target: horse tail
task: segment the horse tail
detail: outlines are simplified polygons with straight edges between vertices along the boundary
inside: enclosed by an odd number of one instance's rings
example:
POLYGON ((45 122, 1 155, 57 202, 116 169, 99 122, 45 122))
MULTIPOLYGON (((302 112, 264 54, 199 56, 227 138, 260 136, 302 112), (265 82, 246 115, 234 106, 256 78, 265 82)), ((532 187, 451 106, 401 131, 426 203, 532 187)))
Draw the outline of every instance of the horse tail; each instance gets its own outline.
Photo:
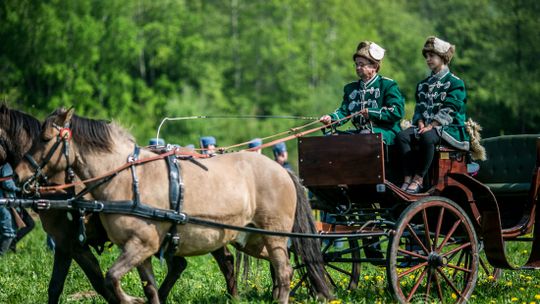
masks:
MULTIPOLYGON (((301 258, 303 263, 305 263, 308 277, 311 285, 310 287, 318 296, 322 296, 327 299, 332 299, 331 290, 324 274, 325 272, 323 258, 321 252, 321 244, 318 238, 312 238, 293 237, 291 240, 297 255, 301 258)), ((293 172, 288 171, 290 176, 294 183, 296 190, 297 196, 296 213, 292 232, 312 234, 317 233, 314 220, 312 214, 312 210, 308 201, 305 190, 298 177, 293 172)))

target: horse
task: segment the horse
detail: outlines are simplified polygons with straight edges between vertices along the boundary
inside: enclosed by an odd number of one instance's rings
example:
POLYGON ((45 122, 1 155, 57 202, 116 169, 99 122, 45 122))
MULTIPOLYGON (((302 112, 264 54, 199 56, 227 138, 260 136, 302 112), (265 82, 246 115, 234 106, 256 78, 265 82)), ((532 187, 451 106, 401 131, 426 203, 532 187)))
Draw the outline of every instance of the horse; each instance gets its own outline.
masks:
MULTIPOLYGON (((55 241, 56 245, 54 256, 53 270, 48 289, 48 303, 58 303, 71 264, 73 260, 77 262, 90 281, 94 289, 109 303, 119 302, 111 289, 106 288, 103 274, 99 264, 90 247, 103 248, 104 243, 108 240, 98 217, 94 215, 87 216, 85 227, 87 239, 86 244, 81 244, 78 240, 79 225, 77 221, 69 220, 69 216, 74 217, 66 211, 52 209, 39 211, 39 215, 44 229, 55 241)), ((16 166, 22 159, 24 155, 30 148, 32 143, 40 138, 41 126, 39 120, 23 112, 11 109, 4 104, 0 104, 0 163, 8 162, 16 166)), ((225 277, 229 294, 233 297, 237 297, 238 293, 234 273, 234 262, 231 253, 225 248, 221 248, 212 253, 225 277)), ((170 291, 188 264, 183 257, 173 257, 167 260, 168 269, 176 269, 177 271, 169 271, 159 290, 160 299, 164 304, 170 291)), ((56 183, 63 183, 66 179, 63 171, 50 178, 49 182, 56 183)), ((67 199, 65 194, 45 195, 45 198, 67 199)))
MULTIPOLYGON (((181 177, 184 184, 183 211, 188 217, 242 227, 250 226, 269 231, 308 233, 316 232, 309 204, 303 187, 295 175, 267 157, 258 153, 238 152, 223 154, 193 162, 181 161, 181 177)), ((110 170, 126 164, 126 160, 133 158, 138 147, 132 135, 117 124, 76 116, 72 109, 57 109, 44 122, 40 140, 35 142, 29 153, 35 162, 42 164, 36 172, 45 175, 54 175, 71 167, 81 179, 95 178, 88 184, 95 199, 112 205, 116 202, 130 200, 149 207, 163 209, 169 208, 169 176, 166 163, 162 161, 149 161, 136 166, 136 172, 128 170, 110 170), (95 177, 112 176, 107 182, 96 181, 95 177), (72 157, 63 157, 61 149, 67 149, 72 157), (134 190, 134 178, 138 179, 138 191, 134 190), (63 148, 58 149, 57 141, 64 141, 63 148)), ((181 237, 174 254, 178 256, 193 256, 207 253, 230 244, 249 255, 270 261, 274 275, 273 298, 280 303, 288 303, 292 270, 288 256, 287 237, 245 232, 187 222, 176 227, 181 237)), ((106 273, 106 283, 111 286, 121 303, 143 303, 142 299, 133 297, 125 293, 120 284, 122 277, 137 265, 146 269, 146 273, 152 273, 150 257, 157 252, 173 223, 123 214, 98 213, 110 240, 121 248, 121 254, 106 273)), ((308 276, 316 291, 323 297, 331 298, 331 291, 323 274, 323 264, 319 242, 312 238, 293 238, 294 245, 302 259, 308 266, 308 276)), ((25 188, 38 180, 35 175, 34 167, 25 158, 15 169, 25 188)), ((156 157, 152 151, 142 148, 138 159, 156 157)), ((158 303, 159 299, 155 292, 145 294, 151 303, 158 303)), ((148 280, 148 287, 154 283, 148 280)))

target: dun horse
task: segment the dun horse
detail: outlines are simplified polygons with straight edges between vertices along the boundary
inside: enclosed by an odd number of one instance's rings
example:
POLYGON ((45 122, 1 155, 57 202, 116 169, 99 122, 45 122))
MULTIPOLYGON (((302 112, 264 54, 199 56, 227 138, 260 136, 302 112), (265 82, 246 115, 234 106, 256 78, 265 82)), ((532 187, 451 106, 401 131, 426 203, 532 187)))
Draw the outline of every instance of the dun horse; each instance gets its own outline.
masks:
MULTIPOLYGON (((48 290, 48 303, 58 303, 72 260, 76 261, 87 276, 95 290, 110 303, 117 303, 118 301, 112 290, 105 288, 104 277, 98 262, 90 249, 89 245, 98 248, 102 247, 108 239, 98 216, 92 215, 85 225, 87 240, 83 246, 78 240, 78 226, 77 215, 72 214, 71 218, 76 220, 69 220, 66 211, 52 209, 39 212, 44 230, 53 237, 56 243, 54 258, 53 270, 48 290)), ((1 103, 0 108, 0 163, 8 162, 14 166, 19 163, 34 141, 38 140, 41 130, 40 122, 35 118, 25 113, 11 109, 1 103)), ((228 291, 233 297, 237 297, 237 291, 232 256, 225 247, 219 249, 212 253, 216 259, 225 277, 228 291)), ((168 268, 176 271, 169 271, 159 291, 159 296, 162 302, 166 301, 168 294, 187 264, 185 259, 181 257, 174 257, 167 260, 168 268)), ((64 171, 50 177, 49 182, 56 183, 64 183, 65 179, 64 171)), ((66 195, 56 195, 49 198, 67 198, 66 195)))
MULTIPOLYGON (((252 226, 271 231, 291 231, 307 233, 314 233, 314 227, 309 205, 298 179, 269 158, 255 153, 240 152, 221 155, 200 161, 200 166, 191 162, 181 162, 182 179, 185 185, 183 212, 190 216, 236 226, 252 226)), ((39 163, 48 160, 41 170, 45 175, 54 175, 71 166, 81 179, 103 176, 112 169, 125 164, 129 156, 134 154, 136 144, 132 136, 116 125, 94 120, 73 116, 73 111, 58 110, 45 121, 41 135, 41 141, 36 141, 29 154, 39 163), (58 140, 64 136, 69 136, 69 160, 62 156, 61 149, 51 150, 58 140)), ((281 303, 288 303, 292 271, 287 252, 287 238, 257 234, 246 234, 227 229, 206 227, 188 223, 177 227, 181 237, 175 254, 179 256, 192 256, 214 251, 230 243, 249 255, 269 260, 275 273, 273 297, 281 303)), ((159 249, 173 223, 117 214, 100 213, 100 217, 109 238, 121 248, 122 252, 107 273, 106 279, 122 303, 139 303, 141 299, 131 297, 124 292, 120 283, 121 278, 134 267, 144 268, 147 275, 152 273, 150 259, 159 249)), ((165 161, 154 161, 138 166, 136 171, 139 182, 140 202, 148 206, 164 209, 169 208, 169 192, 155 189, 168 190, 169 176, 165 161)), ((309 275, 317 291, 325 297, 330 297, 330 292, 324 277, 319 241, 306 238, 294 238, 295 244, 304 261, 311 264, 309 275)), ((108 182, 93 189, 92 194, 96 199, 111 202, 135 199, 132 172, 124 169, 108 182)), ((29 180, 34 173, 34 168, 24 159, 15 169, 21 180, 29 180)), ((153 280, 145 282, 154 292, 145 292, 151 303, 159 302, 153 280)), ((141 149, 140 159, 155 156, 150 150, 141 149)))

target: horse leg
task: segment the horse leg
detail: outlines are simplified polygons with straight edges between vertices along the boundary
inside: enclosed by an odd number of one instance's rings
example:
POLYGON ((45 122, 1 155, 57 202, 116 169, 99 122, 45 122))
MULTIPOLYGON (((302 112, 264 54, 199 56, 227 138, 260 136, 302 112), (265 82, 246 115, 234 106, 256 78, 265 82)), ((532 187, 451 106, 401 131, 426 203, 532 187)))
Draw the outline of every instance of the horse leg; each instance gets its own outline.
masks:
POLYGON ((130 296, 124 292, 121 286, 121 278, 132 269, 153 255, 149 247, 142 246, 139 239, 130 239, 124 246, 121 254, 108 271, 105 280, 106 286, 114 290, 116 295, 120 301, 120 303, 145 303, 144 299, 134 297, 130 296))
POLYGON ((167 302, 167 298, 172 288, 181 275, 182 272, 186 269, 187 265, 187 260, 183 257, 178 256, 174 256, 167 259, 167 265, 168 271, 166 276, 159 289, 159 298, 162 304, 167 302))
POLYGON ((52 275, 49 283, 48 292, 48 303, 50 304, 59 303, 59 298, 63 290, 65 282, 72 260, 71 255, 67 253, 62 250, 64 248, 57 248, 54 253, 54 258, 52 275))
POLYGON ((222 273, 223 273, 227 286, 228 293, 234 298, 238 297, 237 283, 235 275, 234 262, 234 257, 232 253, 228 250, 226 246, 225 246, 211 253, 218 264, 222 273))
POLYGON ((160 302, 158 295, 157 287, 151 261, 151 257, 150 257, 137 267, 141 280, 145 294, 147 298, 151 304, 159 304, 160 302))
POLYGON ((270 261, 274 271, 275 277, 273 291, 273 298, 280 303, 288 303, 290 288, 290 282, 292 275, 292 269, 290 265, 287 248, 287 240, 283 238, 267 237, 265 240, 265 244, 270 261))
POLYGON ((113 291, 113 290, 106 288, 104 277, 100 266, 98 261, 94 255, 88 247, 80 247, 73 250, 73 257, 88 278, 91 284, 97 293, 101 295, 109 303, 119 303, 113 291))

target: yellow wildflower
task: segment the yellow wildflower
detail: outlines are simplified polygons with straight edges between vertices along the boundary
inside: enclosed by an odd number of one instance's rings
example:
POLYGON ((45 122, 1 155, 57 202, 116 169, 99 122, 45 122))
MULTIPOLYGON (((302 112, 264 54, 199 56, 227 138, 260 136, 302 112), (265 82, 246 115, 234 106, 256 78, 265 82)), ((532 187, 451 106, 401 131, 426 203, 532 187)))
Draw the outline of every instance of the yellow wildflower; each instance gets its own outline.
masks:
POLYGON ((455 299, 453 300, 457 299, 457 295, 454 293, 451 294, 452 299, 455 299))
POLYGON ((524 291, 525 289, 522 287, 519 288, 520 291, 524 291))
POLYGON ((540 294, 537 294, 534 296, 536 300, 540 300, 540 294))
POLYGON ((489 281, 493 281, 494 280, 494 276, 490 275, 489 274, 488 279, 489 281))
POLYGON ((512 296, 511 301, 514 302, 518 301, 518 298, 517 297, 513 297, 512 296))
POLYGON ((365 282, 366 280, 367 282, 370 278, 370 276, 366 275, 364 277, 365 282))
POLYGON ((506 284, 506 286, 512 286, 513 285, 512 281, 508 281, 506 284))
POLYGON ((341 300, 337 299, 330 301, 329 304, 341 304, 342 303, 341 300))

